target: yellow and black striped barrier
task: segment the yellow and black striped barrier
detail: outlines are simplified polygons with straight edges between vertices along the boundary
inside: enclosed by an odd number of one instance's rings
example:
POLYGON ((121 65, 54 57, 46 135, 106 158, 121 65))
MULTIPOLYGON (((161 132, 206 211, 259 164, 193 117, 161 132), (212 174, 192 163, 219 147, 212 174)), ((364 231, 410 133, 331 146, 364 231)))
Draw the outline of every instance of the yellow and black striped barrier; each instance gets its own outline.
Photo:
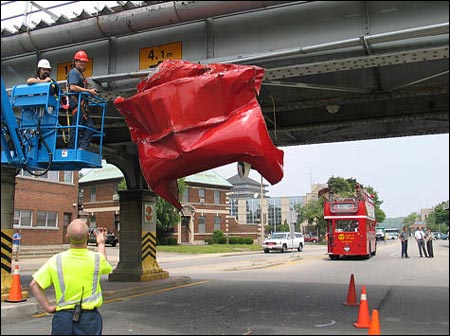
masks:
POLYGON ((3 298, 3 294, 8 294, 11 287, 12 281, 11 268, 12 270, 12 243, 13 229, 2 229, 1 232, 1 288, 2 300, 3 298))
POLYGON ((146 231, 142 231, 141 250, 142 270, 141 281, 149 281, 166 278, 170 275, 167 271, 163 271, 159 266, 156 259, 156 232, 146 231))

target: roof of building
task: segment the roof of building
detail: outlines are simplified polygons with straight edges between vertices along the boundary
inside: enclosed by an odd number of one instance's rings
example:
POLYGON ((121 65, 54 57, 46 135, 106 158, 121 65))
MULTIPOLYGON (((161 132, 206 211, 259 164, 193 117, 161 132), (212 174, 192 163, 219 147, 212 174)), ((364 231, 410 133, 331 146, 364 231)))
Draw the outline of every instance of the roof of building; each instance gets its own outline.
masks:
POLYGON ((190 184, 195 183, 197 184, 208 185, 226 187, 230 188, 234 186, 230 183, 228 181, 213 170, 207 170, 209 171, 202 172, 185 177, 185 183, 190 184))
MULTIPOLYGON (((247 184, 254 185, 260 187, 261 183, 254 180, 249 177, 245 178, 242 178, 237 174, 233 176, 229 178, 228 177, 228 182, 230 182, 235 187, 242 184, 247 184)), ((268 186, 264 184, 263 184, 264 187, 268 186)))
POLYGON ((97 181, 111 180, 120 179, 124 177, 123 173, 116 166, 107 163, 103 159, 102 164, 102 168, 95 169, 91 169, 91 170, 84 174, 84 176, 79 179, 79 184, 97 181))

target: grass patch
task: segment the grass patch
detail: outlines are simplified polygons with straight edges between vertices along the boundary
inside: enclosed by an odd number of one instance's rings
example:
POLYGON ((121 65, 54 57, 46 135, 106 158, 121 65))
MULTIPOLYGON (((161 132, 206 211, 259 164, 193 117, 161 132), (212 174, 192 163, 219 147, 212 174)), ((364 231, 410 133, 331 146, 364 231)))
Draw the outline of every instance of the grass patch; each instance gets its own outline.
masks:
POLYGON ((195 254, 214 253, 226 253, 235 252, 258 251, 262 251, 261 245, 249 244, 214 244, 210 245, 157 245, 157 252, 162 252, 185 253, 195 254))

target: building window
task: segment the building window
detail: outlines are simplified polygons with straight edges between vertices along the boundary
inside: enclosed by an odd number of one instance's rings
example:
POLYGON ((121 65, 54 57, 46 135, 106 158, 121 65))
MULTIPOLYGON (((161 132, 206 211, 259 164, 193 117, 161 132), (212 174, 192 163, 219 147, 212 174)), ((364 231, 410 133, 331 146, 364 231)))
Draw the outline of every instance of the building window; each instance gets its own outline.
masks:
POLYGON ((260 206, 261 202, 260 199, 249 199, 245 201, 247 206, 246 211, 246 223, 249 224, 259 224, 260 222, 260 213, 261 215, 260 206))
POLYGON ((220 204, 220 191, 214 191, 214 204, 220 204))
POLYGON ((214 231, 219 230, 221 230, 221 218, 219 216, 215 216, 214 219, 214 231))
POLYGON ((59 182, 59 171, 49 171, 47 176, 48 180, 55 182, 59 182))
POLYGON ((14 215, 13 226, 16 227, 31 227, 32 225, 32 210, 16 210, 14 211, 14 215))
POLYGON ((64 178, 63 182, 68 183, 73 183, 73 172, 71 171, 64 171, 64 175, 63 180, 64 178))
POLYGON ((238 213, 238 199, 234 198, 230 199, 229 198, 230 214, 232 216, 237 217, 238 213))
POLYGON ((33 175, 29 172, 25 170, 22 169, 20 173, 20 175, 28 177, 33 177, 33 175))
POLYGON ((183 190, 182 198, 182 202, 184 203, 188 203, 189 201, 189 189, 185 188, 187 189, 183 190))
POLYGON ((67 227, 70 223, 72 219, 72 213, 64 213, 63 223, 64 227, 67 227))
POLYGON ((90 189, 90 202, 96 202, 96 186, 92 186, 90 189))
POLYGON ((199 218, 198 225, 198 232, 201 233, 206 233, 206 221, 204 216, 200 216, 199 218))
POLYGON ((205 190, 203 189, 199 189, 199 198, 205 198, 205 190))
POLYGON ((37 227, 57 227, 57 212, 37 211, 37 227))

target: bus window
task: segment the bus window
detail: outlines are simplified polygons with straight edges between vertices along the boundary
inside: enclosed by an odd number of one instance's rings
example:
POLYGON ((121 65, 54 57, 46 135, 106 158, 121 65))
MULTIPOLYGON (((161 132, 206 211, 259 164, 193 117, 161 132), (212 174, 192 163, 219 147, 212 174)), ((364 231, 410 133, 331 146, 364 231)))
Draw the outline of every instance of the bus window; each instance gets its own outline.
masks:
POLYGON ((358 230, 358 222, 357 220, 353 220, 347 219, 349 220, 336 220, 336 232, 357 232, 358 230))

